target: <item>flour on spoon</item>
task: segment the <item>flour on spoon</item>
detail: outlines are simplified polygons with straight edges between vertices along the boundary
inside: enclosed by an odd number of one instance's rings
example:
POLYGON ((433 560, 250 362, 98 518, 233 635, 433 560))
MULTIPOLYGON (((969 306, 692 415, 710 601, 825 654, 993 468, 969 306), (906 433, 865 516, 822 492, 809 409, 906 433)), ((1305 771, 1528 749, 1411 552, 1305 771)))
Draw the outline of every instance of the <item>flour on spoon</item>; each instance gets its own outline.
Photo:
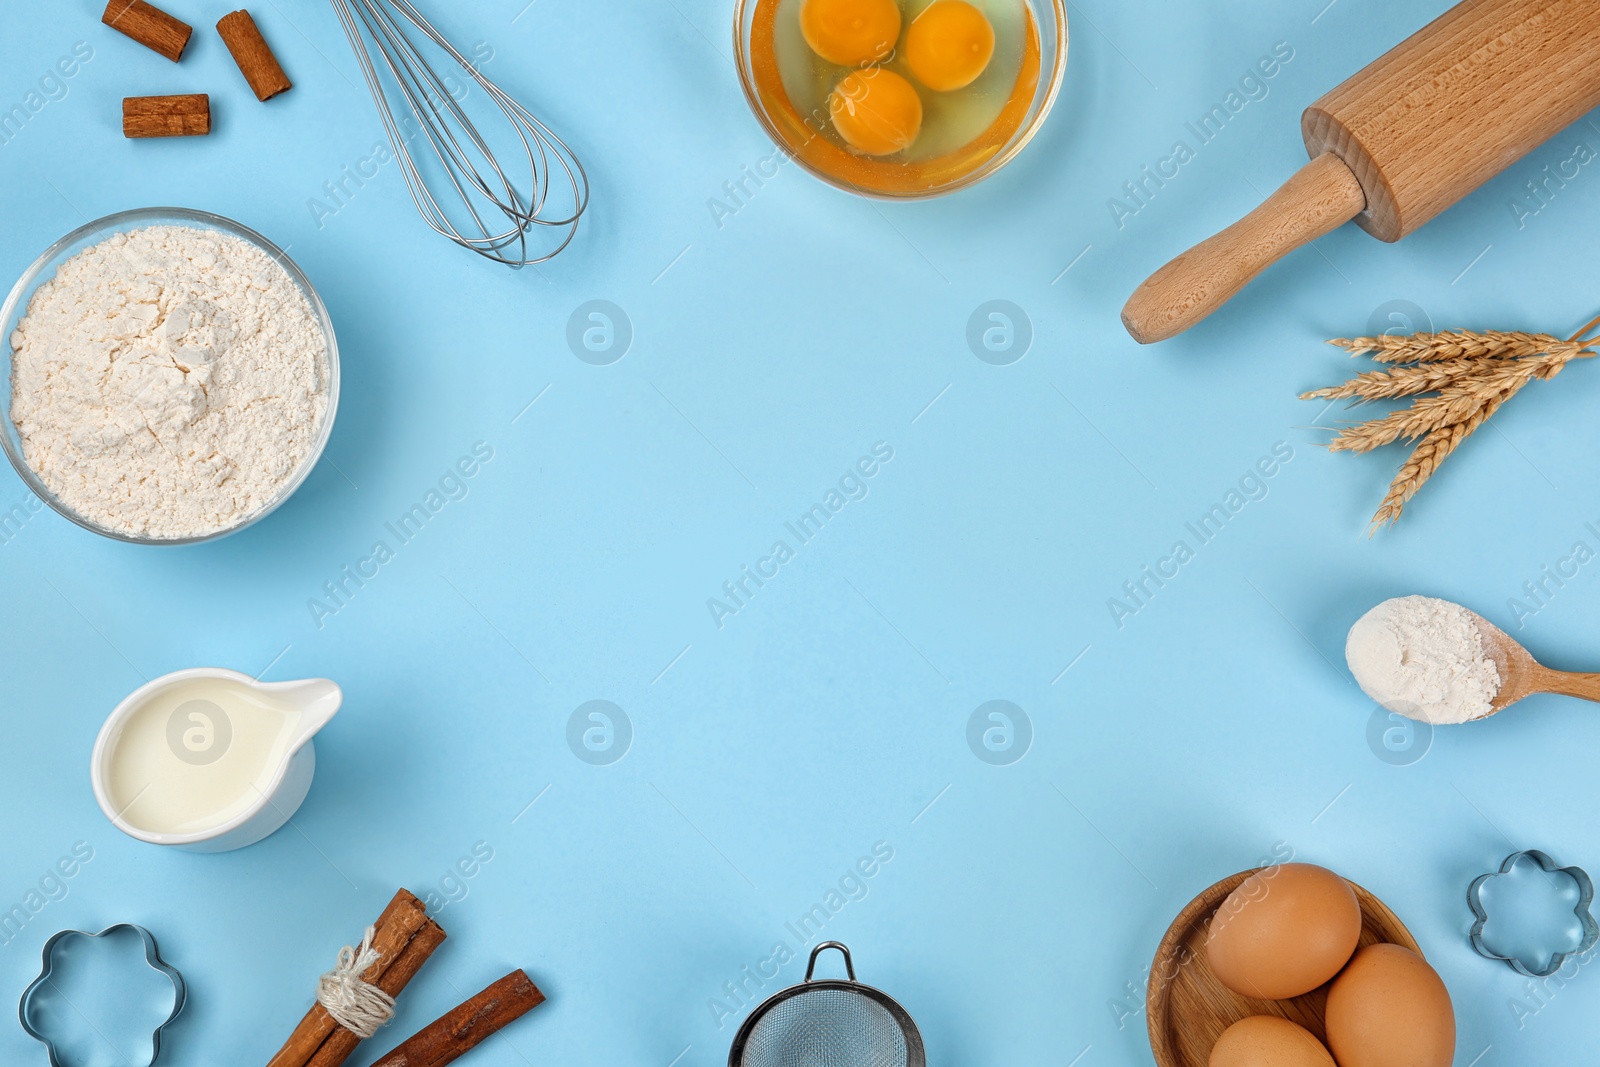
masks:
POLYGON ((1350 630, 1346 650, 1347 661, 1359 685, 1369 696, 1390 710, 1432 724, 1461 723, 1488 715, 1503 682, 1495 663, 1488 654, 1474 614, 1457 604, 1429 597, 1409 596, 1385 601, 1362 616, 1350 630))

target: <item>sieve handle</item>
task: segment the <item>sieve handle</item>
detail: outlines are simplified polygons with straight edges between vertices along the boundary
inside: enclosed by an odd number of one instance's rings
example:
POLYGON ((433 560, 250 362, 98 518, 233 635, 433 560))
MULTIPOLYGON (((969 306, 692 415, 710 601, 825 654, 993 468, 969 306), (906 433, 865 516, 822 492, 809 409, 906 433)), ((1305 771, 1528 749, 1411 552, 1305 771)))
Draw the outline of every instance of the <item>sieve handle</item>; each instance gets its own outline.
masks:
POLYGON ((808 982, 812 981, 814 970, 818 956, 825 950, 830 948, 838 950, 843 955, 848 979, 852 982, 856 980, 849 950, 844 944, 836 941, 827 941, 818 944, 813 950, 809 959, 804 981, 808 982))

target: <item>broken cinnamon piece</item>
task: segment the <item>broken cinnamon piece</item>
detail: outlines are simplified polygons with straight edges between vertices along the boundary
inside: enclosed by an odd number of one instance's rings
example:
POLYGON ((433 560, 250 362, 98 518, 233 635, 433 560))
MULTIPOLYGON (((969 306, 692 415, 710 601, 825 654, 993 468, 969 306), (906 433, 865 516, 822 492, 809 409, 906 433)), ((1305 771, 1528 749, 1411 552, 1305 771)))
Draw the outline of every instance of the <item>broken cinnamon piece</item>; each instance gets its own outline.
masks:
POLYGON ((179 61, 192 34, 192 27, 143 0, 109 0, 102 17, 102 22, 175 62, 179 61))
POLYGON ((275 57, 249 12, 242 9, 226 14, 216 25, 217 30, 257 98, 263 102, 291 88, 292 84, 275 57))
POLYGON ((545 997, 524 971, 517 969, 423 1029, 374 1063, 371 1067, 445 1067, 544 1001, 545 997))
POLYGON ((151 138, 210 134, 211 130, 211 118, 208 95, 204 94, 124 98, 123 103, 123 131, 126 138, 151 138))

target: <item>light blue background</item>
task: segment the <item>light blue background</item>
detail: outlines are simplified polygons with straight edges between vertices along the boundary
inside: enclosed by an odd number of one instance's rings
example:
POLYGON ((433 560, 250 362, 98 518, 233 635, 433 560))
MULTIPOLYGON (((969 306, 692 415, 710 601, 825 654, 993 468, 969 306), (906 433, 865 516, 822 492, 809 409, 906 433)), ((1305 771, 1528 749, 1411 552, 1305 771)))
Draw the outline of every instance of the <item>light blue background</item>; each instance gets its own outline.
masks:
MULTIPOLYGON (((1398 911, 1447 981, 1460 1017, 1459 1065, 1553 1063, 1591 1051, 1600 980, 1585 970, 1531 1017, 1523 980, 1467 947, 1466 883, 1521 846, 1600 868, 1590 755, 1600 736, 1594 709, 1553 697, 1435 737, 1424 759, 1394 767, 1368 746, 1372 709, 1343 670, 1343 633, 1376 600, 1418 591, 1477 607, 1558 667, 1596 667, 1600 585, 1592 563, 1517 631, 1506 602, 1583 540, 1600 549, 1599 383, 1587 364, 1527 391, 1460 450, 1395 530, 1368 541, 1364 528, 1401 456, 1331 456, 1316 446, 1337 414, 1294 398, 1353 369, 1323 338, 1359 334, 1386 301, 1414 301, 1439 325, 1571 331, 1597 310, 1591 254, 1600 236, 1600 179, 1589 166, 1521 227, 1512 206, 1526 182, 1600 134, 1581 123, 1401 246, 1383 246, 1350 226, 1290 258, 1192 335, 1141 350, 1116 319, 1127 292, 1169 256, 1241 215, 1304 160, 1296 126, 1302 107, 1448 6, 1443 1, 1076 2, 1065 85, 1044 131, 1010 167, 978 188, 926 204, 881 205, 838 193, 789 165, 719 228, 707 202, 772 150, 746 108, 732 67, 727 0, 521 0, 425 5, 455 40, 493 49, 486 71, 569 138, 591 170, 595 204, 575 245, 554 264, 514 274, 426 233, 393 166, 320 227, 307 203, 382 136, 330 6, 311 0, 266 0, 255 12, 297 87, 259 106, 208 27, 233 3, 171 0, 200 31, 178 67, 99 25, 96 0, 8 5, 0 23, 0 106, 11 107, 79 40, 95 57, 0 152, 6 204, 0 275, 13 278, 50 242, 88 219, 131 207, 174 203, 228 214, 287 246, 327 300, 343 351, 344 397, 327 457, 288 506, 238 537, 184 550, 141 549, 98 539, 43 511, 1 546, 6 694, 0 757, 0 904, 10 907, 78 840, 96 857, 0 956, 0 992, 21 993, 52 930, 146 923, 191 982, 192 1006, 170 1034, 171 1065, 265 1063, 309 1003, 315 978, 401 884, 423 893, 481 841, 495 856, 439 916, 452 936, 358 1065, 513 966, 527 967, 551 1003, 474 1055, 473 1064, 721 1064, 743 1008, 720 1030, 707 1006, 880 840, 895 856, 825 928, 855 949, 860 976, 897 996, 921 1023, 933 1064, 1148 1064, 1135 990, 1170 918, 1203 887, 1286 846, 1367 885, 1398 911), (221 857, 170 853, 119 836, 99 814, 87 783, 88 752, 105 714, 141 680, 197 664, 340 681, 348 703, 318 741, 319 775, 294 829, 221 857), (705 603, 880 440, 895 451, 869 488, 720 630, 705 603), (495 458, 351 603, 318 628, 306 605, 479 440, 495 458), (1281 441, 1294 459, 1147 607, 1118 629, 1105 604, 1281 441), (1280 41, 1295 58, 1120 230, 1107 204, 1280 41), (210 91, 218 123, 210 139, 125 142, 117 125, 124 94, 210 91), (632 718, 632 751, 610 767, 580 763, 564 740, 568 715, 589 699, 614 700, 632 718), (971 711, 992 698, 1020 704, 1036 730, 1031 752, 1011 767, 980 763, 964 740, 971 711), (564 341, 568 316, 592 298, 625 308, 635 340, 614 366, 581 363, 564 341), (993 298, 1025 308, 1035 340, 1013 366, 981 363, 964 341, 969 314, 993 298)), ((14 1026, 0 1026, 0 1060, 42 1064, 44 1054, 14 1026)), ((0 506, 23 501, 23 483, 5 473, 0 506)), ((766 988, 800 980, 800 958, 766 988)))

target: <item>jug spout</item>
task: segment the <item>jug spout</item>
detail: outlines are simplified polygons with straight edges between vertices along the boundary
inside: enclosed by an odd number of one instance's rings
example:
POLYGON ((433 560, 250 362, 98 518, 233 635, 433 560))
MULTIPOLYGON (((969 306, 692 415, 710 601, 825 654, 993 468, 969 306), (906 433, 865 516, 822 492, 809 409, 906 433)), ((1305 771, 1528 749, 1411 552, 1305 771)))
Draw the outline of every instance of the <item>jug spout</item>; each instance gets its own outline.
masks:
POLYGON ((341 707, 343 697, 340 685, 328 679, 317 678, 283 683, 274 686, 279 697, 297 709, 299 718, 291 751, 298 750, 327 724, 341 707))

